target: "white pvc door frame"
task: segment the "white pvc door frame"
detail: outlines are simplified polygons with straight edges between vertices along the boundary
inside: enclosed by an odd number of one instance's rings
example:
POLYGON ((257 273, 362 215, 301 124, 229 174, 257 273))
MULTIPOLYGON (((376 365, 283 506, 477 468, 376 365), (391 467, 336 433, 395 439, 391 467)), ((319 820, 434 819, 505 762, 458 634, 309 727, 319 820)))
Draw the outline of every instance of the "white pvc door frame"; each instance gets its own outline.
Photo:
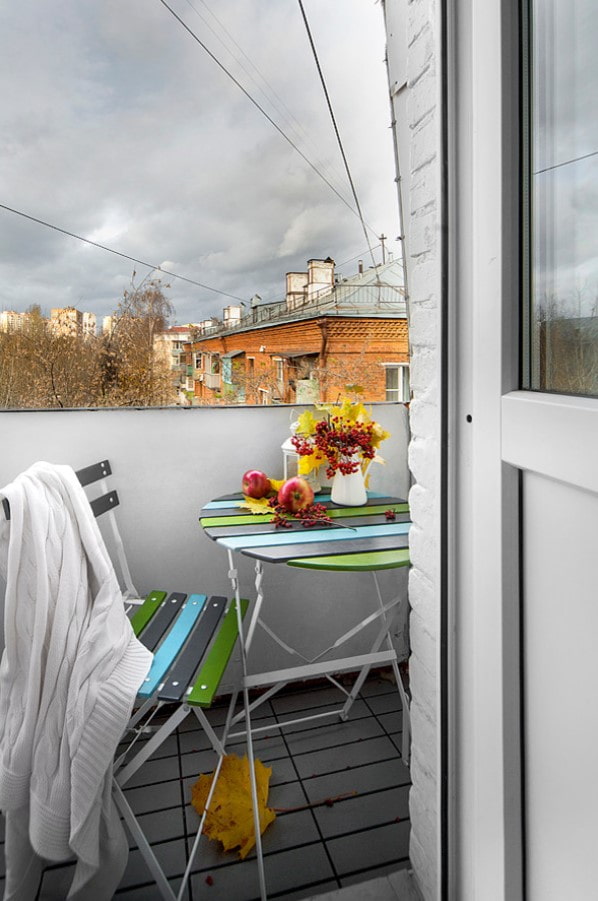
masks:
POLYGON ((447 0, 443 8, 446 37, 448 92, 447 214, 448 274, 444 359, 449 389, 446 408, 448 445, 447 478, 448 529, 443 537, 447 544, 449 754, 448 897, 465 901, 521 901, 524 896, 525 841, 522 800, 521 617, 520 563, 521 559, 520 472, 529 470, 597 493, 598 475, 591 453, 598 430, 598 400, 520 391, 520 231, 519 122, 519 4, 513 0, 447 0))
POLYGON ((447 41, 448 123, 447 208, 448 253, 447 328, 443 351, 449 389, 445 413, 448 422, 447 501, 449 520, 445 538, 447 549, 449 780, 448 817, 448 883, 445 896, 462 901, 519 901, 523 896, 520 712, 519 617, 519 472, 501 458, 503 398, 519 388, 519 327, 520 317, 519 214, 518 3, 514 0, 447 0, 444 10, 447 41))

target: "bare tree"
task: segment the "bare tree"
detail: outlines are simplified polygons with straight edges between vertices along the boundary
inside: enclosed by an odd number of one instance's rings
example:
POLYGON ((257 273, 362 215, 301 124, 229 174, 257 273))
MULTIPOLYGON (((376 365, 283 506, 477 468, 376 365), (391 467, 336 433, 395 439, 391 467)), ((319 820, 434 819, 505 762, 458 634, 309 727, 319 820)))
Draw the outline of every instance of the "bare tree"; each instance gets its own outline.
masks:
POLYGON ((0 403, 4 408, 74 407, 94 405, 98 386, 97 344, 93 339, 57 334, 51 330, 38 305, 28 309, 21 331, 0 335, 0 403))
POLYGON ((113 316, 113 326, 110 332, 102 337, 99 359, 100 371, 100 392, 103 404, 145 406, 173 403, 175 399, 173 389, 170 369, 166 360, 156 352, 156 339, 167 327, 174 308, 166 296, 160 279, 149 278, 136 285, 134 272, 130 288, 124 292, 123 298, 113 316))

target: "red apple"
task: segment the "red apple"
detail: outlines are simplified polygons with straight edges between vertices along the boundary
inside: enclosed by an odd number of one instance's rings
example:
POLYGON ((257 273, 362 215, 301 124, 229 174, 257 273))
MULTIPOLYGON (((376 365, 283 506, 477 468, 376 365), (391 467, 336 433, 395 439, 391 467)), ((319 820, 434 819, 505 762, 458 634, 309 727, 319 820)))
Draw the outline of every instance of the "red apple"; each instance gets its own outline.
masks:
POLYGON ((256 499, 265 497, 271 489, 271 483, 267 476, 264 472, 257 470, 248 470, 242 477, 242 490, 244 495, 256 499))
POLYGON ((288 512, 295 513, 312 504, 314 500, 314 492, 310 484, 303 478, 297 476, 289 479, 282 485, 278 492, 278 502, 288 512))

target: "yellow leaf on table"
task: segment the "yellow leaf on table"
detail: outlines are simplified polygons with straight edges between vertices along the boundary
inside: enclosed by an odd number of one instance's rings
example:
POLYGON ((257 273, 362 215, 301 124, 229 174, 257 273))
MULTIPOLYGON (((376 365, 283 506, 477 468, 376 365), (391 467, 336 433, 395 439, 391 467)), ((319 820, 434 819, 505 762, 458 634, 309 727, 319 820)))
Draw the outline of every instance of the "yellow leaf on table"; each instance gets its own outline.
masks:
POLYGON ((281 488, 285 481, 284 479, 280 479, 280 480, 270 478, 270 483, 273 490, 273 491, 277 492, 281 488))
MULTIPOLYGON (((255 835, 248 758, 231 754, 224 757, 216 786, 204 824, 203 833, 211 839, 220 840, 226 852, 238 847, 240 856, 243 860, 255 845, 255 835)), ((266 767, 256 758, 255 767, 260 827, 261 835, 276 816, 275 812, 266 806, 272 769, 266 767)), ((192 805, 201 817, 202 816, 214 774, 202 774, 192 788, 192 805)))
POLYGON ((251 513, 260 514, 271 512, 271 509, 268 504, 268 499, 267 497, 256 499, 244 496, 244 503, 239 507, 248 509, 251 513))

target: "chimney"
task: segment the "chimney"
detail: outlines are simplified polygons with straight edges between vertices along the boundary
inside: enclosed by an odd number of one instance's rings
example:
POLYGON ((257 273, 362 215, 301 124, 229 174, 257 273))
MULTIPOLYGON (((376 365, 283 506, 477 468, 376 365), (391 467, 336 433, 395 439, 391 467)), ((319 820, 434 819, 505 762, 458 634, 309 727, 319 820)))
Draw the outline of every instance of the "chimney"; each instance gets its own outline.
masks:
POLYGON ((334 260, 328 256, 325 260, 319 259, 313 259, 308 261, 308 274, 307 299, 310 300, 324 295, 332 290, 335 282, 334 277, 334 269, 335 265, 334 260))
POLYGON ((287 310, 292 310, 304 304, 306 297, 306 288, 309 275, 305 272, 288 272, 286 275, 286 306, 287 310))

